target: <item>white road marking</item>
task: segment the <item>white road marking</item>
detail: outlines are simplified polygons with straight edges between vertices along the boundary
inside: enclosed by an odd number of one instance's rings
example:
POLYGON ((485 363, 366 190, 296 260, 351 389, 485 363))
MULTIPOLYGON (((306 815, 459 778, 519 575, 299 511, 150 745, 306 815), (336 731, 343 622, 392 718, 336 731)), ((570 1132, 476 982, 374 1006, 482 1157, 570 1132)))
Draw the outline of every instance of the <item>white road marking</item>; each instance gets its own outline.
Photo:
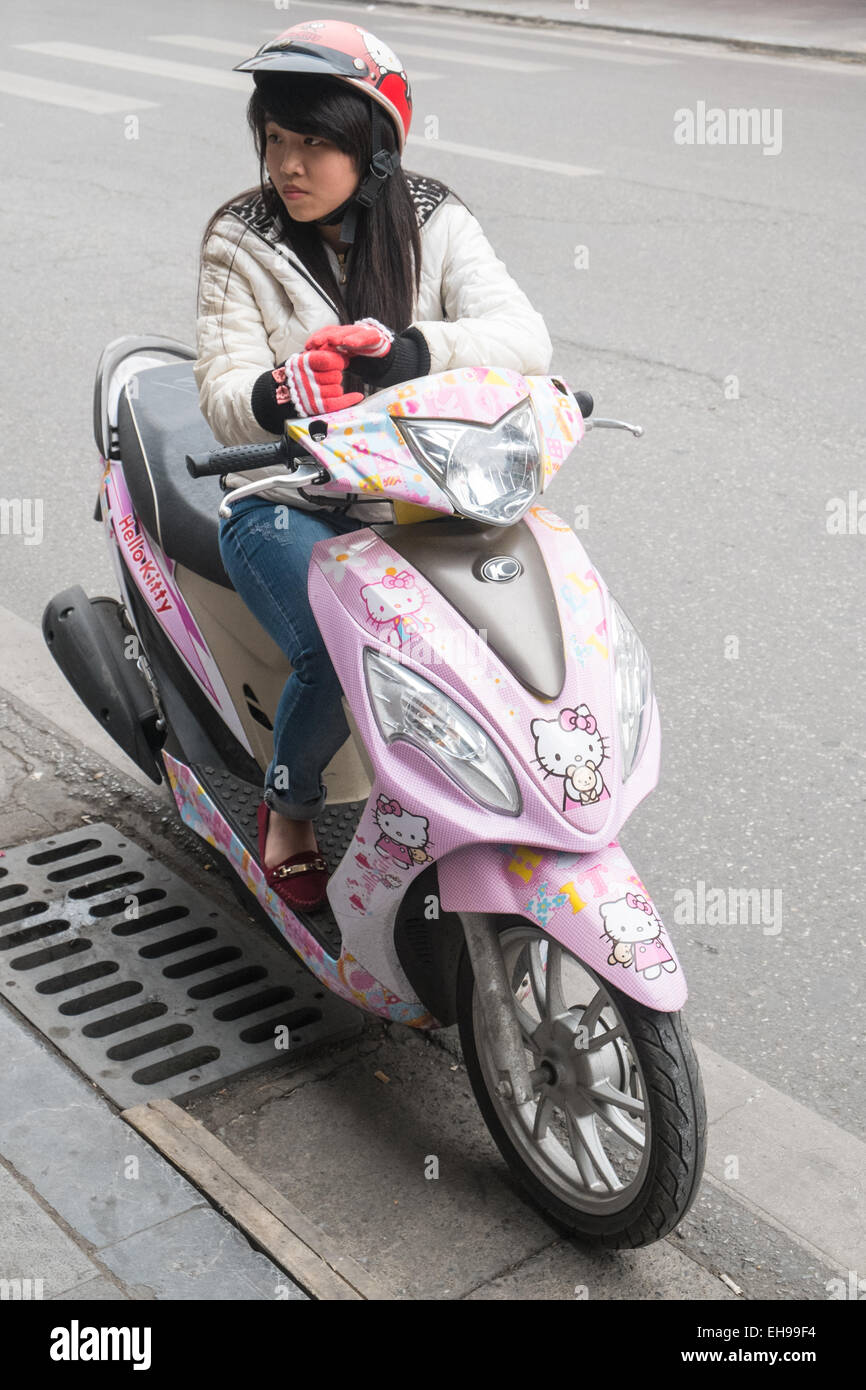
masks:
POLYGON ((100 66, 203 85, 250 93, 250 74, 229 72, 201 65, 195 65, 75 43, 56 41, 16 44, 16 48, 70 61, 78 61, 100 66))
POLYGON ((127 96, 117 93, 38 78, 18 72, 0 70, 0 92, 60 106, 81 110, 95 114, 109 114, 156 106, 158 103, 138 97, 127 96))
POLYGON ((433 140, 410 134, 407 143, 425 147, 432 150, 441 150, 471 158, 483 159, 516 167, 528 168, 570 177, 594 176, 603 173, 599 169, 553 161, 525 155, 437 139, 433 140))

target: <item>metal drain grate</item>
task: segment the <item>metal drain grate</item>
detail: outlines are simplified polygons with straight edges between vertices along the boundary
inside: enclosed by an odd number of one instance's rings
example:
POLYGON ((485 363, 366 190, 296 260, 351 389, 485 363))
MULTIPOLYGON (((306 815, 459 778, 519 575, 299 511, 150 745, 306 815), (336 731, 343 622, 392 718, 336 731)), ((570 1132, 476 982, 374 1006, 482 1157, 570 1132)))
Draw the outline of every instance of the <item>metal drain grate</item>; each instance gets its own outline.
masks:
POLYGON ((269 1061, 284 1060, 288 1052, 276 1048, 275 1029, 282 1024, 289 1030, 289 1053, 360 1033, 362 1018, 353 1007, 330 993, 291 955, 254 926, 233 922, 208 899, 112 826, 101 822, 7 850, 0 862, 0 992, 123 1109, 153 1097, 186 1097, 269 1061))

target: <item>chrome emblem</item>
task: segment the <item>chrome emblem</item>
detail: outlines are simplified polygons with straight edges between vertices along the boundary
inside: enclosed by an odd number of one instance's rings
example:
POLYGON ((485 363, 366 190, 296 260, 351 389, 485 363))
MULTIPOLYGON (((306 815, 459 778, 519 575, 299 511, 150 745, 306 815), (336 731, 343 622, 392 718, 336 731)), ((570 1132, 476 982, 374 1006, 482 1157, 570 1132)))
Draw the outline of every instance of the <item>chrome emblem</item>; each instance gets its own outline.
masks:
POLYGON ((508 582, 518 577, 524 571, 521 563, 515 556, 501 555, 488 558, 480 567, 481 578, 486 581, 500 583, 508 582))

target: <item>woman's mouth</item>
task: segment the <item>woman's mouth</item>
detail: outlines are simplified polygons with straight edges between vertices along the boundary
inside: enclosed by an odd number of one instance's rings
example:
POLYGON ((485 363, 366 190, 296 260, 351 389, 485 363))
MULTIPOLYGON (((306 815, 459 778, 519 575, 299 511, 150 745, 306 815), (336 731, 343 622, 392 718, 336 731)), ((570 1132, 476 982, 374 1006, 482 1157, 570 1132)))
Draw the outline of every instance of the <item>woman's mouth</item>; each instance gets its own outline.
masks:
POLYGON ((282 190, 284 197, 291 198, 297 198, 303 196, 307 196, 305 191, 287 187, 282 190))

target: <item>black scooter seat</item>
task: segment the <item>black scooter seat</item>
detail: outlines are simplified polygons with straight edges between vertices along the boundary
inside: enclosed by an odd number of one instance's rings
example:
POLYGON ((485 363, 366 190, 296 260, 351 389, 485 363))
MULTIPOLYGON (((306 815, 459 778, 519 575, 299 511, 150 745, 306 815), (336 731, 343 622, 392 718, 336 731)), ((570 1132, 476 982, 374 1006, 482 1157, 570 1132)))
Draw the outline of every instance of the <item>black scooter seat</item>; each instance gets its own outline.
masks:
POLYGON ((224 496, 217 476, 191 479, 185 464, 186 454, 202 454, 220 447, 201 412, 192 361, 182 361, 141 371, 135 378, 132 393, 128 383, 120 393, 118 405, 118 441, 127 487, 140 523, 171 559, 197 574, 227 588, 233 587, 222 563, 218 539, 219 525, 218 508, 224 496))

